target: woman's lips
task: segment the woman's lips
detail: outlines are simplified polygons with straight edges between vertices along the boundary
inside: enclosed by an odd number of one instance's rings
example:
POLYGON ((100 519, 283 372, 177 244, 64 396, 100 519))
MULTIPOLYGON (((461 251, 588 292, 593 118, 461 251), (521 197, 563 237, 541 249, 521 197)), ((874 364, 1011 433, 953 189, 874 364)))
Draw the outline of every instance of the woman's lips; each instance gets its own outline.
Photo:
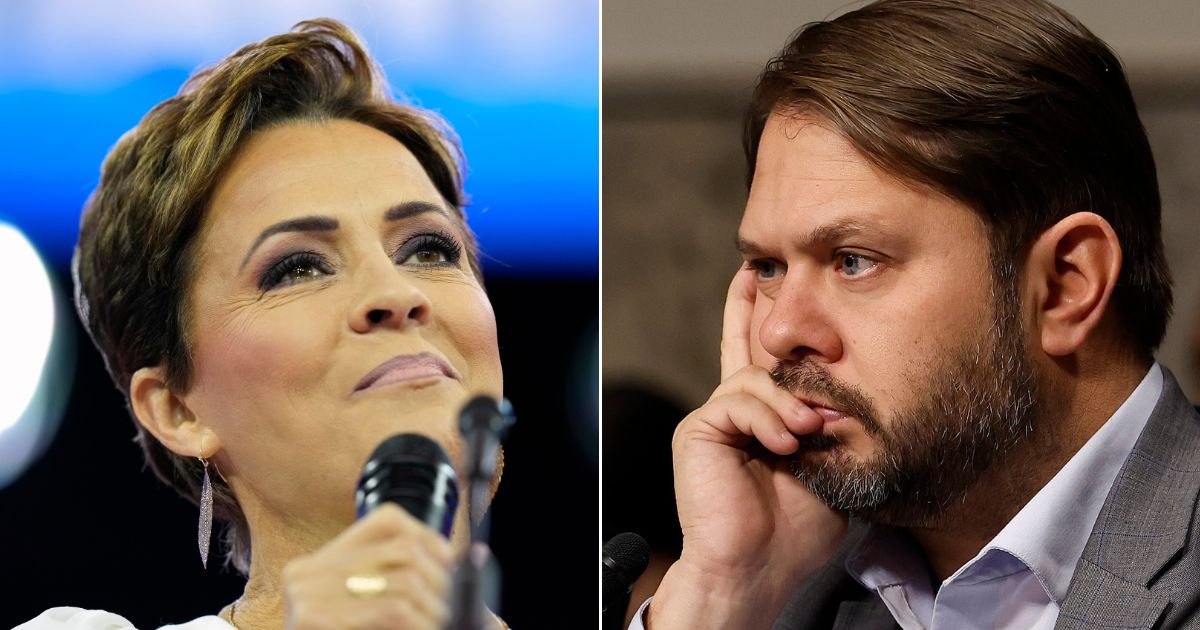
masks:
POLYGON ((423 352, 417 354, 399 355, 379 365, 364 376, 355 388, 355 392, 397 383, 432 378, 448 378, 457 380, 460 375, 441 357, 430 352, 423 352))

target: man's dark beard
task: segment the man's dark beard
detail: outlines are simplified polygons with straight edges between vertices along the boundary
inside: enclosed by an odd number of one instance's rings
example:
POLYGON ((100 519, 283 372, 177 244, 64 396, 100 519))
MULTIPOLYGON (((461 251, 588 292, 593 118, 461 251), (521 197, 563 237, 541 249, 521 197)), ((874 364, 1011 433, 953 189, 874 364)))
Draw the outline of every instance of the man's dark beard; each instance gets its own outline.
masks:
POLYGON ((867 461, 854 461, 836 437, 819 434, 798 437, 802 447, 792 461, 793 472, 829 507, 873 521, 899 526, 930 526, 947 507, 961 500, 985 470, 1033 431, 1038 393, 1034 369, 1026 353, 1015 283, 1008 279, 995 282, 1004 295, 993 295, 993 321, 986 334, 936 356, 925 375, 913 375, 914 391, 919 402, 911 408, 898 410, 886 425, 880 422, 870 399, 856 387, 836 381, 823 368, 811 362, 779 362, 771 375, 786 390, 834 407, 857 419, 877 445, 877 452, 867 461))

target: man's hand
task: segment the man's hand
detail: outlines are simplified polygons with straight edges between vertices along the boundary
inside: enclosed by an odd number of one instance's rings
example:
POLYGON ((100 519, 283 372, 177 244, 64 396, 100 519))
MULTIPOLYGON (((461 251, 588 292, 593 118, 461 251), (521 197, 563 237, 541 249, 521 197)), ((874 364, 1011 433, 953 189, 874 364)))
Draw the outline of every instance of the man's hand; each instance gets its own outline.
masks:
POLYGON ((766 369, 751 364, 751 320, 756 292, 754 270, 743 269, 735 275, 726 300, 721 348, 721 383, 706 403, 684 419, 676 429, 672 445, 676 498, 684 540, 681 558, 667 572, 650 607, 647 626, 655 630, 718 628, 768 628, 796 584, 829 559, 846 532, 846 519, 821 503, 794 477, 786 458, 799 448, 795 436, 821 431, 821 416, 775 383, 766 369))

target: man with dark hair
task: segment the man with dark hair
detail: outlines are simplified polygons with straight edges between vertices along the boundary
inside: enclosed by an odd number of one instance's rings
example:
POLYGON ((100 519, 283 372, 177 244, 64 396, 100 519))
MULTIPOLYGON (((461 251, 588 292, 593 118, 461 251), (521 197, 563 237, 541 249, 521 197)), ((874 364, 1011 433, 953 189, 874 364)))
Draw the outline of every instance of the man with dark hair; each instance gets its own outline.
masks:
POLYGON ((729 287, 722 342, 722 381, 708 401, 680 423, 673 440, 674 474, 684 550, 637 621, 654 630, 718 628, 1015 628, 1177 627, 1190 625, 1200 594, 1200 554, 1193 529, 1200 474, 1200 419, 1170 373, 1153 359, 1171 309, 1171 285, 1162 250, 1159 199, 1153 158, 1119 62, 1106 46, 1070 15, 1041 0, 885 0, 800 31, 761 76, 746 123, 750 191, 737 242, 746 262, 729 287))

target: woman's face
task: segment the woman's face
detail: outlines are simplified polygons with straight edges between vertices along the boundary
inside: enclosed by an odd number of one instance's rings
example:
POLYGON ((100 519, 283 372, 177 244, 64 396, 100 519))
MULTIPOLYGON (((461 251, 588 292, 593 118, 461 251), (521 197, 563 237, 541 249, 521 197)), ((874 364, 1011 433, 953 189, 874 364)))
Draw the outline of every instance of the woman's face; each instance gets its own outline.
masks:
POLYGON ((360 123, 337 120, 321 123, 295 123, 259 132, 249 139, 216 187, 203 225, 190 295, 190 335, 195 377, 183 400, 195 416, 213 429, 222 445, 216 461, 233 485, 252 523, 264 516, 301 519, 305 528, 337 530, 353 519, 355 484, 364 461, 383 439, 400 432, 417 432, 436 439, 457 459, 460 449, 455 419, 461 406, 473 393, 502 394, 502 378, 492 306, 469 266, 461 227, 414 156, 398 140, 360 123))

